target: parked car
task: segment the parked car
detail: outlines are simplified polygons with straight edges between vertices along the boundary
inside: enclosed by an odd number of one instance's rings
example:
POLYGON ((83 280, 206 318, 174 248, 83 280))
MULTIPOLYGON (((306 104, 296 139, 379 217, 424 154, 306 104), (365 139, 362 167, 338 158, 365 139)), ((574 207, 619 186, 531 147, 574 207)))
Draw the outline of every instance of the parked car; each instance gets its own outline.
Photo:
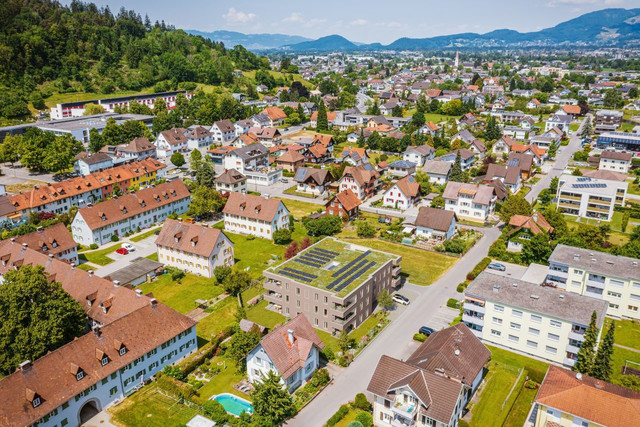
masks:
POLYGON ((289 182, 287 178, 281 178, 280 182, 281 181, 283 183, 287 183, 289 182))
POLYGON ((408 305, 410 302, 410 300, 406 297, 400 294, 394 294, 392 299, 396 302, 403 305, 408 305))
POLYGON ((434 329, 426 326, 423 326, 419 328, 419 333, 427 336, 427 337, 436 331, 434 329))
POLYGON ((124 243, 121 245, 121 249, 124 249, 128 251, 128 252, 132 252, 135 251, 135 247, 132 244, 128 243, 124 243))
POLYGON ((185 223, 191 224, 195 224, 195 219, 192 217, 186 217, 184 220, 185 223))
POLYGON ((116 250, 116 254, 117 253, 121 255, 126 255, 130 252, 125 248, 121 247, 116 250))
POLYGON ((488 266, 489 269, 497 270, 502 271, 506 271, 506 266, 500 263, 490 263, 488 266))

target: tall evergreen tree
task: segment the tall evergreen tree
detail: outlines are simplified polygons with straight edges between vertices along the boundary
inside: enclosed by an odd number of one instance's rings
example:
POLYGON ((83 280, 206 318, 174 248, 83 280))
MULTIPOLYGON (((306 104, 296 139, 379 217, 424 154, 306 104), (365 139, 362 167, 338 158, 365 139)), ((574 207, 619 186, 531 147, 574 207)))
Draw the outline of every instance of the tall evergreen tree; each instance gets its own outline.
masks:
POLYGON ((574 370, 581 373, 589 375, 593 370, 598 334, 599 330, 596 323, 597 321, 597 312, 594 310, 591 316, 590 323, 584 335, 584 340, 577 355, 578 359, 574 366, 574 370))
POLYGON ((453 165, 450 172, 449 181, 458 182, 463 182, 463 174, 461 164, 461 158, 460 151, 458 151, 453 165))
POLYGON ((252 392, 253 406, 255 411, 254 418, 258 425, 279 425, 287 419, 293 416, 296 412, 295 405, 291 396, 280 382, 281 377, 272 371, 269 371, 266 376, 263 375, 261 379, 254 383, 254 391, 252 392))
POLYGON ((326 108, 322 99, 319 103, 318 107, 317 116, 317 130, 320 131, 327 131, 328 129, 328 124, 327 113, 326 108))
POLYGON ((614 348, 615 321, 611 321, 608 329, 603 341, 598 349, 591 374, 594 377, 605 381, 609 381, 612 371, 612 356, 614 348))

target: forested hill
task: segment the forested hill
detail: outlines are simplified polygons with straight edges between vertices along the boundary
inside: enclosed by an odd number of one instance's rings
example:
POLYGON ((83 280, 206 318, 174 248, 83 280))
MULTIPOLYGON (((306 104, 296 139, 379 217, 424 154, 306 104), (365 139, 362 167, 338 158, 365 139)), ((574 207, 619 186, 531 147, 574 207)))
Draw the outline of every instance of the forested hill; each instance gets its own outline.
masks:
POLYGON ((98 8, 95 4, 73 1, 68 7, 51 0, 1 0, 0 6, 0 118, 21 118, 29 114, 26 102, 31 101, 36 108, 43 107, 42 96, 54 92, 92 92, 106 94, 119 90, 138 90, 153 86, 159 90, 173 89, 186 82, 213 84, 232 83, 234 69, 250 70, 269 67, 266 58, 260 58, 240 47, 230 49, 202 37, 190 35, 158 22, 153 23, 135 12, 122 9, 115 15, 107 8, 98 8))

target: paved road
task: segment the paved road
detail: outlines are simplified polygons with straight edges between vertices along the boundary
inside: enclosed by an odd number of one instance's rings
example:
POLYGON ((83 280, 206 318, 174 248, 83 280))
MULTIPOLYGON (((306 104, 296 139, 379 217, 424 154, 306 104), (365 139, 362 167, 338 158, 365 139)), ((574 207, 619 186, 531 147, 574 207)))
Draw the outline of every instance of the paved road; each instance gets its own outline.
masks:
POLYGON ((94 271, 97 276, 104 277, 115 271, 127 266, 135 259, 148 256, 156 252, 155 240, 157 236, 153 235, 138 242, 132 242, 127 239, 122 239, 122 242, 130 242, 136 249, 136 250, 126 255, 121 255, 114 252, 114 253, 107 255, 111 258, 115 260, 114 262, 102 267, 101 267, 94 271))
POLYGON ((47 182, 54 182, 53 178, 53 174, 45 173, 32 173, 27 169, 16 163, 14 167, 8 164, 2 164, 0 167, 2 174, 0 177, 0 184, 7 185, 19 184, 27 180, 33 180, 47 182))
POLYGON ((408 357, 416 347, 411 338, 421 325, 442 324, 442 314, 448 298, 461 296, 456 291, 457 284, 465 280, 466 273, 485 256, 489 247, 500 236, 500 230, 495 227, 485 230, 485 236, 451 269, 442 277, 432 285, 427 287, 410 286, 410 290, 420 293, 409 306, 403 309, 403 314, 390 323, 370 345, 366 347, 349 368, 342 371, 333 384, 329 386, 295 417, 286 424, 293 426, 322 426, 342 404, 352 400, 357 393, 365 391, 374 368, 383 354, 402 359, 408 357))
POLYGON ((359 91, 356 95, 356 106, 362 113, 366 112, 367 108, 367 107, 366 103, 372 101, 373 101, 373 99, 367 95, 359 91))

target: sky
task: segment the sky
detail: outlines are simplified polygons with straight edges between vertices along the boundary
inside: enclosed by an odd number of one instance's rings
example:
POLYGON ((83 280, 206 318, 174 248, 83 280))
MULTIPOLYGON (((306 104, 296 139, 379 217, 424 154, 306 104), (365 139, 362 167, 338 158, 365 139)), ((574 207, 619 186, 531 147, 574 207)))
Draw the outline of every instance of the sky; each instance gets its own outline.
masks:
MULTIPOLYGON (((279 33, 316 38, 333 34, 339 34, 355 42, 370 43, 374 42, 389 43, 401 37, 417 38, 466 32, 486 33, 493 30, 506 28, 524 32, 541 30, 591 11, 616 7, 629 8, 640 7, 640 0, 447 0, 406 0, 397 3, 387 0, 184 0, 92 0, 100 6, 109 6, 114 13, 122 7, 134 10, 142 15, 148 14, 152 21, 162 20, 178 28, 204 31, 227 30, 245 33, 279 33)), ((68 4, 71 0, 62 0, 68 4)))

